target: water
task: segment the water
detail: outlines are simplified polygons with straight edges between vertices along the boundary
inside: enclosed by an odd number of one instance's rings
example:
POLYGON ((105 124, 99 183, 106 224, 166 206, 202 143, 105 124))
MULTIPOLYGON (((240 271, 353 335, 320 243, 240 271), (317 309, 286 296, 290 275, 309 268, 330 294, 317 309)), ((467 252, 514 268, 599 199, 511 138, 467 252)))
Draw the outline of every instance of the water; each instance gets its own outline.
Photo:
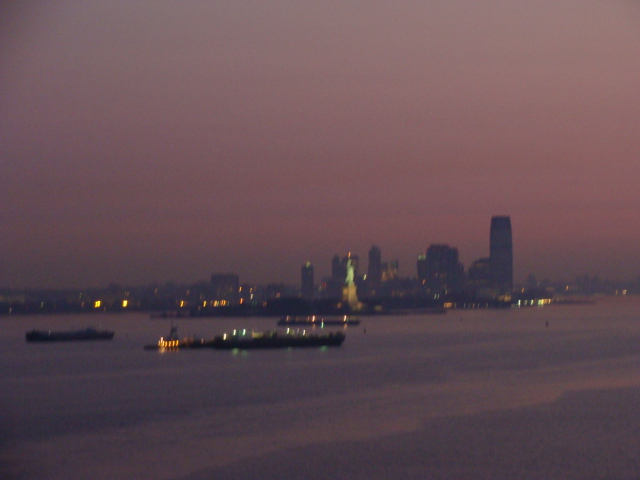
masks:
MULTIPOLYGON (((444 316, 365 317, 360 327, 350 327, 342 348, 257 351, 238 353, 207 350, 159 354, 141 349, 169 332, 170 322, 139 315, 0 317, 0 479, 251 479, 398 478, 469 479, 522 478, 639 479, 640 420, 636 419, 640 393, 640 322, 637 317, 639 299, 600 300, 596 305, 498 311, 453 311, 444 316), (116 330, 116 338, 110 342, 26 344, 23 333, 31 328, 64 329, 89 325, 116 330)), ((234 328, 273 329, 275 319, 178 319, 179 333, 209 337, 234 328)))

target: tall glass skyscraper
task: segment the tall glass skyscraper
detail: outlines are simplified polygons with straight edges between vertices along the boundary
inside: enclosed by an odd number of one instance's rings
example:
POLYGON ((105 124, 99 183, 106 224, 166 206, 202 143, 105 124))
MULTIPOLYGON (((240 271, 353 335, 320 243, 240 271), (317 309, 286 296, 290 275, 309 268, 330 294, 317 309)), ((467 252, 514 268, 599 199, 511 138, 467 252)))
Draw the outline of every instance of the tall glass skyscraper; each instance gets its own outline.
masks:
POLYGON ((490 239, 490 275, 492 287, 497 288, 504 292, 509 291, 513 288, 513 257, 511 224, 509 216, 493 216, 491 220, 490 239))

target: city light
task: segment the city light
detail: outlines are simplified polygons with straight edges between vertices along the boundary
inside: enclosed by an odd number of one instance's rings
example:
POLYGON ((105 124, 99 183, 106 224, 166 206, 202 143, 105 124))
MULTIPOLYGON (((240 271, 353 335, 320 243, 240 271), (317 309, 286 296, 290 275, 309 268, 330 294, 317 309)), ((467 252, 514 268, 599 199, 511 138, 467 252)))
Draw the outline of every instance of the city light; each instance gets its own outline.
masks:
MULTIPOLYGON (((274 314, 269 302, 277 300, 279 308, 286 314, 288 309, 306 307, 310 313, 319 308, 326 308, 341 316, 346 309, 363 313, 392 313, 397 310, 420 312, 425 309, 490 308, 545 306, 552 302, 569 303, 573 302, 594 303, 576 296, 613 295, 623 296, 640 294, 640 276, 633 280, 612 281, 585 274, 576 278, 575 282, 545 280, 541 282, 531 273, 521 285, 513 285, 513 257, 510 220, 508 216, 492 217, 489 254, 473 261, 466 271, 456 248, 447 244, 431 244, 425 252, 417 256, 417 272, 407 276, 398 276, 398 261, 382 261, 381 250, 373 245, 368 274, 357 270, 359 256, 350 251, 345 257, 335 255, 331 278, 315 283, 305 268, 313 268, 309 260, 303 264, 301 281, 299 285, 279 283, 258 286, 240 285, 238 275, 229 273, 213 274, 209 285, 201 282, 194 285, 125 289, 115 284, 97 292, 56 292, 54 297, 28 299, 26 292, 0 292, 0 313, 26 313, 34 311, 58 313, 80 310, 97 312, 117 310, 136 311, 148 309, 155 316, 219 315, 223 313, 212 308, 237 308, 239 314, 252 313, 259 316, 274 314), (355 289, 370 301, 351 303, 350 298, 356 298, 355 289), (349 296, 345 281, 350 278, 353 283, 353 296, 349 296), (389 306, 380 303, 383 298, 393 298, 389 306), (99 296, 106 300, 89 300, 99 296), (344 271, 350 264, 351 270, 344 271)), ((312 319, 322 325, 322 317, 312 319)))

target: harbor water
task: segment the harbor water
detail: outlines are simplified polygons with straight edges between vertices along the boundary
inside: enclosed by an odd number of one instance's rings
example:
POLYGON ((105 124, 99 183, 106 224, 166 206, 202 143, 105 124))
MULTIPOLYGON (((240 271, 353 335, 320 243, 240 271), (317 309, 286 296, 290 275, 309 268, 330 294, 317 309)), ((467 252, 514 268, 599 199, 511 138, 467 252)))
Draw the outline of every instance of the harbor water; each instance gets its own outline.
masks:
MULTIPOLYGON (((190 350, 164 353, 142 349, 170 331, 171 319, 151 319, 145 314, 113 314, 0 317, 0 478, 27 480, 68 479, 173 479, 177 480, 232 479, 640 479, 640 302, 639 298, 603 298, 594 304, 499 310, 453 310, 444 315, 362 317, 360 326, 348 328, 342 347, 247 351, 190 350), (25 342, 25 332, 32 329, 64 330, 89 326, 107 328, 117 333, 112 341, 33 344, 25 342)), ((235 329, 262 331, 275 328, 276 318, 183 318, 174 320, 180 335, 194 335, 206 338, 235 329)))

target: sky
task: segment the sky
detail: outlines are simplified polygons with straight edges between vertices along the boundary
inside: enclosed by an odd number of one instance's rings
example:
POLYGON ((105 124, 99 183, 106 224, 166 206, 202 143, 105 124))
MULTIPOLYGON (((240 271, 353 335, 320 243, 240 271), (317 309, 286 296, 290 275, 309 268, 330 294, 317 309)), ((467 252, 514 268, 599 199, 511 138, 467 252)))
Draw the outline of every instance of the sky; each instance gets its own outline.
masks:
POLYGON ((311 260, 318 279, 329 274, 332 255, 357 254, 365 267, 370 246, 379 245, 384 261, 399 259, 402 276, 416 276, 416 257, 434 242, 457 246, 464 266, 488 254, 491 215, 511 215, 516 282, 533 272, 538 278, 569 279, 584 274, 623 279, 640 276, 640 134, 640 3, 636 1, 549 0, 351 1, 296 2, 292 1, 58 0, 43 2, 23 0, 0 8, 0 286, 13 288, 100 286, 113 282, 131 285, 170 281, 196 282, 216 272, 236 272, 245 283, 300 282, 300 266, 311 260))

